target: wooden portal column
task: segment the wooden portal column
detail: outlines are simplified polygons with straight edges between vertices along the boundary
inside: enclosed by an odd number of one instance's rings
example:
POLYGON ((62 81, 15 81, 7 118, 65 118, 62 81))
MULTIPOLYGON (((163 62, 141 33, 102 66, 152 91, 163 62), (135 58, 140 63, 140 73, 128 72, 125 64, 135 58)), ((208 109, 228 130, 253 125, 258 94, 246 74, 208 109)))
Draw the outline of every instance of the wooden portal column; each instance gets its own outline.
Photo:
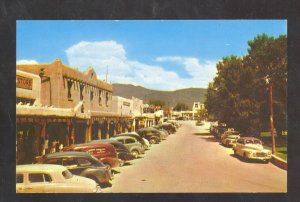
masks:
POLYGON ((92 122, 91 121, 87 121, 87 124, 85 138, 85 142, 89 142, 91 140, 92 126, 92 122))

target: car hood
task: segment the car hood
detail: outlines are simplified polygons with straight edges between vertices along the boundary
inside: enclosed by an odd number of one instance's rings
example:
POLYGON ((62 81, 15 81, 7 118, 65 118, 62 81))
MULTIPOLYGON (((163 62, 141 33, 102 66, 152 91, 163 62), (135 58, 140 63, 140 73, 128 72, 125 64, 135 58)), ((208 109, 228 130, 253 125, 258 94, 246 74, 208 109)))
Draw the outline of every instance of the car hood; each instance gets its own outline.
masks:
POLYGON ((260 151, 264 150, 263 146, 259 144, 247 144, 245 145, 246 147, 247 148, 260 151))

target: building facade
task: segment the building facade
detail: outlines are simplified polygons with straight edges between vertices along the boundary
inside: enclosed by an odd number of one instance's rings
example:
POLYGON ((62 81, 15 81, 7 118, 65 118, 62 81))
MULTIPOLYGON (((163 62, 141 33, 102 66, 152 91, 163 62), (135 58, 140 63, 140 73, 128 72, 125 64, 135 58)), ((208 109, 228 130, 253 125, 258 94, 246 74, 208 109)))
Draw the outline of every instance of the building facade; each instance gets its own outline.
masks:
POLYGON ((76 69, 63 64, 58 59, 53 62, 48 64, 35 64, 17 65, 17 73, 16 77, 17 85, 16 93, 17 129, 17 163, 31 163, 34 157, 53 151, 58 151, 60 145, 65 146, 70 144, 87 142, 93 139, 107 138, 119 131, 121 131, 128 127, 127 121, 132 117, 129 115, 120 115, 112 111, 112 85, 98 79, 95 71, 90 66, 84 73, 76 69), (21 158, 26 155, 25 159, 21 158))

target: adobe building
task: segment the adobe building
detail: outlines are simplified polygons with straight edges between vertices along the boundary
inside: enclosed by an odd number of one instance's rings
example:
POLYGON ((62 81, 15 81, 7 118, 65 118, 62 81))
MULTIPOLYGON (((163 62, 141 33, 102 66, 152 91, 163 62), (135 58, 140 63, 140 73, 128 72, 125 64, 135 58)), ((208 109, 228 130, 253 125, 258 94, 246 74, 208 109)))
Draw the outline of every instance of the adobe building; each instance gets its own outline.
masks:
POLYGON ((58 145, 69 145, 75 143, 82 143, 87 142, 93 139, 107 138, 118 130, 125 130, 120 128, 128 126, 127 122, 132 117, 129 115, 120 115, 112 111, 112 85, 104 81, 98 79, 95 71, 90 66, 84 73, 76 69, 62 64, 58 58, 54 62, 47 64, 31 64, 17 65, 16 80, 16 93, 17 137, 17 163, 31 163, 33 158, 49 152, 59 150, 58 145))

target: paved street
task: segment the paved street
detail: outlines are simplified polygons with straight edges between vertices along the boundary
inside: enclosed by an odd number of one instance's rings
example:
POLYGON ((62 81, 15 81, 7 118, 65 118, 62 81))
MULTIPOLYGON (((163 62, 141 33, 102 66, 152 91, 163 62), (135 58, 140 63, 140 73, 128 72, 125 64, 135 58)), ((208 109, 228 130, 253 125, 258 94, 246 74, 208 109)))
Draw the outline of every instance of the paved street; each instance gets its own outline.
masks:
POLYGON ((159 144, 153 145, 142 158, 132 161, 132 165, 130 165, 119 168, 120 173, 116 174, 111 187, 102 189, 105 193, 116 192, 287 192, 287 172, 271 164, 257 163, 250 163, 244 162, 233 156, 232 149, 221 146, 212 137, 207 134, 200 134, 207 132, 208 124, 201 126, 195 126, 195 122, 191 121, 185 121, 176 134, 170 135, 166 140, 159 144))

